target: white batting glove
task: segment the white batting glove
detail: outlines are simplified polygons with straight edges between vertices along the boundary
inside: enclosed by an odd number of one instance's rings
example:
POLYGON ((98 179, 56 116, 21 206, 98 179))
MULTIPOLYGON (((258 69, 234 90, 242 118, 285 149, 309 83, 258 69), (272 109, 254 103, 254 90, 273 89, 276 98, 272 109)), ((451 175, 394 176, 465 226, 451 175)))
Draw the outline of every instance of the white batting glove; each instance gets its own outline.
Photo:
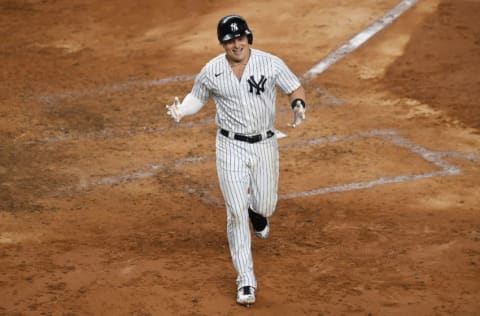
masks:
POLYGON ((183 115, 179 108, 181 103, 180 102, 178 97, 176 96, 172 105, 166 105, 167 112, 167 116, 168 114, 177 124, 182 119, 183 115))
POLYGON ((302 123, 303 120, 305 120, 306 116, 305 114, 306 110, 304 106, 302 104, 300 100, 297 100, 295 105, 293 108, 294 115, 294 119, 293 123, 290 123, 287 125, 293 128, 294 128, 302 123))

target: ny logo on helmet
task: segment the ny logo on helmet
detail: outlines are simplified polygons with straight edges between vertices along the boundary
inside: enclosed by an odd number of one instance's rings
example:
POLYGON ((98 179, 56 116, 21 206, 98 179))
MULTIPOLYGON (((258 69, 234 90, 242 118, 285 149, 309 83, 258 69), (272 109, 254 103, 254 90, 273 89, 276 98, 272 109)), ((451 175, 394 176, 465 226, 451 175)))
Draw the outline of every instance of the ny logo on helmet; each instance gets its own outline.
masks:
POLYGON ((238 31, 238 27, 237 23, 231 23, 230 25, 232 33, 233 32, 234 32, 238 31))
POLYGON ((265 91, 265 84, 267 80, 264 75, 261 75, 260 81, 257 83, 255 80, 253 74, 247 81, 249 85, 249 92, 252 93, 253 93, 253 88, 257 89, 256 90, 256 95, 259 95, 262 94, 260 93, 265 91))

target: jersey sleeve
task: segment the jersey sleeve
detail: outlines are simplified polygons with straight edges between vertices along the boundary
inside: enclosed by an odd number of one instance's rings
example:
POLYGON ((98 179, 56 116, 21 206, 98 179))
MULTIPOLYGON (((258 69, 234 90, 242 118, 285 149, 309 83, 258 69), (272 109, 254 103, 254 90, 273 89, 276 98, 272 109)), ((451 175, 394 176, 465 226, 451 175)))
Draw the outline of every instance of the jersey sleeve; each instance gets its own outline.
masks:
POLYGON ((301 84, 298 78, 280 58, 275 57, 273 62, 275 70, 276 76, 276 85, 281 89, 283 93, 288 94, 292 93, 299 88, 301 84))
POLYGON ((207 73, 207 68, 205 65, 195 79, 195 80, 191 93, 194 96, 204 104, 207 103, 211 95, 211 90, 209 87, 209 83, 207 73))

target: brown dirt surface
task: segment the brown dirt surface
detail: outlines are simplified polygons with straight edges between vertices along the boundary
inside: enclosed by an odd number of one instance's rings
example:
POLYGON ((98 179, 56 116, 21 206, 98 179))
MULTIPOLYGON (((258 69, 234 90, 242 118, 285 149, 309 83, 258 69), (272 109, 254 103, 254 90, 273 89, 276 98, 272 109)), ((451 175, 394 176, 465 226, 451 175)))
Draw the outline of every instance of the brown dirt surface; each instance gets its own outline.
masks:
POLYGON ((217 181, 214 154, 215 144, 214 105, 210 101, 200 112, 176 125, 165 115, 165 105, 189 92, 193 77, 208 60, 223 51, 216 41, 216 23, 221 16, 234 12, 246 17, 254 33, 254 46, 282 57, 299 76, 398 4, 399 0, 357 1, 309 0, 209 1, 102 1, 6 0, 0 2, 0 56, 2 60, 0 94, 0 315, 478 315, 480 310, 480 14, 480 1, 422 0, 368 42, 305 84, 308 98, 307 120, 295 130, 285 126, 293 118, 285 97, 278 97, 277 128, 289 136, 281 140, 280 201, 271 222, 271 237, 266 241, 254 239, 252 245, 259 288, 256 305, 248 309, 235 304, 235 272, 231 263, 226 236, 226 214, 217 181))

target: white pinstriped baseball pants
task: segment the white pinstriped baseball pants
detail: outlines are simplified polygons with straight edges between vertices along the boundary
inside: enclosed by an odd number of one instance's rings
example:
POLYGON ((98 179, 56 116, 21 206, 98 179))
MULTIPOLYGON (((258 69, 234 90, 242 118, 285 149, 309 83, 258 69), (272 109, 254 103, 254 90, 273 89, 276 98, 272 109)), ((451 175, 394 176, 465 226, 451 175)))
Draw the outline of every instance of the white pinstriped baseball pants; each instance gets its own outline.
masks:
POLYGON ((279 160, 278 145, 276 136, 253 144, 229 138, 217 133, 216 146, 217 173, 221 190, 225 201, 227 213, 227 235, 233 264, 237 273, 237 287, 250 286, 257 288, 257 284, 254 272, 251 245, 250 223, 248 211, 249 206, 256 212, 266 217, 270 217, 274 213, 278 197, 279 160))

